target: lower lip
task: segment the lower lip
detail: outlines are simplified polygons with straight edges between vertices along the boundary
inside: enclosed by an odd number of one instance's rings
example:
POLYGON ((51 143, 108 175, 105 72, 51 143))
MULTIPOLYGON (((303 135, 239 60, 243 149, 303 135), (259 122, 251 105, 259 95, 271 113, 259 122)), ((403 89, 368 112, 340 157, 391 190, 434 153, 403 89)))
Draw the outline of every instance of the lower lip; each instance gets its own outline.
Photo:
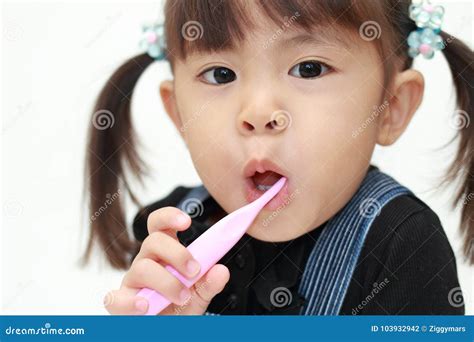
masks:
MULTIPOLYGON (((288 182, 289 184, 288 178, 287 180, 282 188, 264 207, 264 209, 275 210, 286 203, 288 196, 289 198, 288 182)), ((265 193, 265 190, 258 190, 253 182, 252 178, 246 178, 246 183, 245 187, 246 199, 248 203, 253 202, 265 193)))

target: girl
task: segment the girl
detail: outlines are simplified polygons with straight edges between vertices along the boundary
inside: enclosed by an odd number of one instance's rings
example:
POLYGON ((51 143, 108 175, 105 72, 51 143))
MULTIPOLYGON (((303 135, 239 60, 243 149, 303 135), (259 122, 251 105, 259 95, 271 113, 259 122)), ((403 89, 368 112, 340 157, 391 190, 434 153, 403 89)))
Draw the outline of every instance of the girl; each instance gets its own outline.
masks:
MULTIPOLYGON (((396 0, 377 1, 275 0, 271 1, 169 0, 165 6, 164 37, 158 25, 147 32, 148 52, 131 58, 112 75, 98 98, 89 137, 87 172, 91 213, 98 213, 105 200, 109 204, 104 214, 91 216, 91 233, 85 259, 96 241, 114 267, 128 270, 119 289, 111 292, 104 301, 110 314, 144 314, 148 309, 148 300, 134 295, 145 286, 165 295, 173 303, 161 314, 464 314, 454 255, 436 214, 410 191, 369 163, 376 144, 390 146, 402 135, 422 100, 424 88, 423 75, 410 68, 416 54, 429 58, 440 49, 449 63, 457 95, 457 114, 467 121, 474 112, 472 85, 474 78, 473 52, 463 43, 440 29, 443 15, 442 7, 396 0), (171 64, 174 79, 161 82, 160 93, 166 111, 184 140, 204 185, 195 188, 177 187, 169 196, 140 209, 133 223, 134 240, 127 233, 122 197, 110 200, 110 195, 125 190, 135 203, 139 203, 130 188, 125 165, 130 167, 131 175, 140 178, 144 165, 135 149, 136 137, 131 124, 130 99, 136 82, 150 64, 164 58, 171 64), (185 247, 220 218, 257 198, 282 175, 289 180, 278 196, 267 205, 237 245, 189 290, 163 267, 168 264, 191 278, 200 268, 185 247), (112 113, 115 125, 97 128, 97 113, 112 113)), ((462 181, 455 202, 461 202, 465 256, 473 263, 472 242, 474 237, 473 204, 468 197, 474 191, 473 124, 459 127, 459 150, 446 179, 462 181)))

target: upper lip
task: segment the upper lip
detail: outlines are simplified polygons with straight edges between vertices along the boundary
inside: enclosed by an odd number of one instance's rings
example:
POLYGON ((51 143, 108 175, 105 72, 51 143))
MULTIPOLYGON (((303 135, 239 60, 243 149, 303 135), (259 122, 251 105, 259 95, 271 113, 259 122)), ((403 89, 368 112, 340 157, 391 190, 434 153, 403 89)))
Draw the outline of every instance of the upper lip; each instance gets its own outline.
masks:
POLYGON ((272 171, 284 176, 284 171, 279 166, 268 159, 264 158, 265 159, 254 159, 256 158, 249 160, 246 164, 244 168, 244 176, 247 177, 252 177, 256 172, 263 173, 266 171, 272 171))

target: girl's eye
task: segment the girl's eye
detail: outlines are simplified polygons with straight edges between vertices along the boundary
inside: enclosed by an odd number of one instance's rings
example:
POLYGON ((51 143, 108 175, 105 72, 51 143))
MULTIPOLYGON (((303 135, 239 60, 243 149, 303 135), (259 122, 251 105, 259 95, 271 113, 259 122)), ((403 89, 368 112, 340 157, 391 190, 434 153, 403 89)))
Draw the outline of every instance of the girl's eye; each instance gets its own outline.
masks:
POLYGON ((326 65, 317 61, 304 61, 296 65, 290 70, 289 74, 296 77, 307 78, 316 78, 326 73, 331 69, 326 65))
POLYGON ((236 79, 236 75, 232 70, 225 67, 217 67, 208 70, 202 73, 201 75, 205 80, 207 83, 214 84, 223 84, 231 82, 235 80, 236 79))

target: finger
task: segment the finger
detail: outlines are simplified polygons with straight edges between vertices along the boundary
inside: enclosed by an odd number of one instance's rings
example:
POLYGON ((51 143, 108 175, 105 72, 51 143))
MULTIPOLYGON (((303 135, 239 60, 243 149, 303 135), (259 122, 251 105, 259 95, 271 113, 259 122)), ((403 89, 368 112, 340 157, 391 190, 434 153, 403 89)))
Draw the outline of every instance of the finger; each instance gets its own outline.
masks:
POLYGON ((163 261, 165 264, 173 266, 176 270, 187 277, 191 278, 198 274, 200 270, 200 264, 195 260, 190 252, 180 243, 168 235, 161 232, 154 232, 147 237, 142 244, 140 251, 132 263, 134 263, 143 258, 152 259, 156 261, 163 261))
POLYGON ((183 285, 179 280, 161 265, 153 260, 145 258, 138 260, 133 264, 123 279, 122 286, 138 289, 139 288, 149 288, 158 292, 172 302, 176 304, 184 304, 191 294, 190 290, 183 285))
POLYGON ((212 299, 223 290, 230 278, 230 274, 228 268, 220 263, 212 267, 192 288, 192 294, 188 301, 182 305, 171 305, 161 313, 167 315, 171 314, 178 315, 202 315, 207 309, 212 299))
POLYGON ((177 208, 173 207, 165 207, 154 211, 148 216, 147 223, 148 230, 149 234, 158 231, 162 231, 174 238, 177 239, 176 234, 177 231, 183 231, 190 227, 191 222, 191 218, 184 212, 177 208))
POLYGON ((148 302, 145 298, 137 297, 136 295, 136 291, 129 289, 124 288, 124 289, 110 291, 104 298, 104 305, 106 309, 110 314, 115 315, 142 315, 146 313, 148 309, 148 302))

